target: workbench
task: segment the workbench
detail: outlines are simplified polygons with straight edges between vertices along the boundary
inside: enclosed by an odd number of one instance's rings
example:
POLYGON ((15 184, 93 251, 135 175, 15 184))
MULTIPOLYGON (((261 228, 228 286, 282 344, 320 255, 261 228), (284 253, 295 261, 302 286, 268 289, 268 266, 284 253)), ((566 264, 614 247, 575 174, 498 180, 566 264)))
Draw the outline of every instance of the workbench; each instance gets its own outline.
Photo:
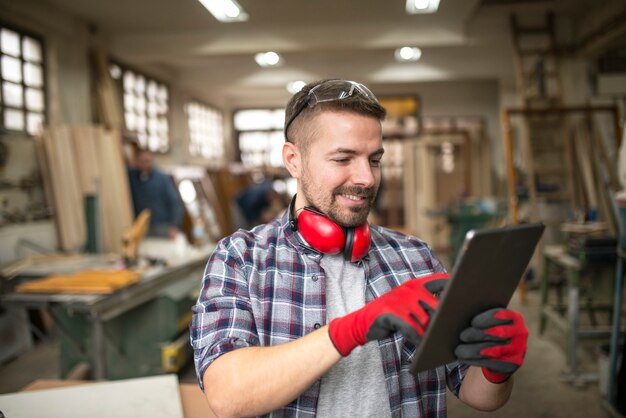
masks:
MULTIPOLYGON (((106 335, 104 324, 149 301, 169 286, 173 285, 183 280, 194 281, 199 289, 203 270, 208 258, 214 247, 210 245, 181 258, 173 260, 166 266, 152 267, 143 272, 138 282, 109 294, 32 293, 11 292, 0 296, 0 304, 29 308, 51 308, 60 306, 74 315, 84 316, 90 325, 91 341, 92 347, 84 352, 93 366, 92 375, 93 379, 106 379, 107 369, 105 350, 106 335)), ((63 325, 59 323, 58 318, 53 317, 60 332, 64 333, 63 325)))
POLYGON ((587 338, 605 338, 611 335, 611 325, 600 325, 596 323, 594 315, 597 310, 610 311, 611 288, 613 281, 614 262, 610 264, 588 264, 583 256, 578 257, 568 254, 564 246, 558 245, 546 246, 543 254, 544 260, 544 269, 541 281, 541 304, 539 333, 544 334, 548 322, 553 324, 566 334, 566 346, 567 368, 562 375, 562 380, 572 383, 581 385, 587 382, 599 380, 596 372, 584 373, 578 369, 577 352, 579 340, 587 338), (564 271, 567 302, 560 300, 555 304, 548 301, 550 282, 550 274, 553 267, 564 271), (592 325, 581 326, 580 315, 582 309, 586 310, 591 319, 592 325), (586 303, 581 304, 581 291, 584 288, 587 299, 586 303), (589 279, 584 287, 581 282, 583 278, 589 279))

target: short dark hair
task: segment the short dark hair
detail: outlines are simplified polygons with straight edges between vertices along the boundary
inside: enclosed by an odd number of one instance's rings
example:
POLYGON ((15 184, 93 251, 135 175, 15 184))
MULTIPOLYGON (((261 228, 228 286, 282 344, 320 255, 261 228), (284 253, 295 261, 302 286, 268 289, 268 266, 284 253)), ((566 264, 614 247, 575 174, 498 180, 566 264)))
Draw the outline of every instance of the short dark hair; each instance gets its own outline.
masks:
POLYGON ((302 109, 300 114, 287 126, 288 122, 297 111, 312 89, 319 86, 315 91, 322 94, 332 92, 337 86, 331 83, 324 84, 329 81, 340 80, 338 79, 326 79, 306 84, 298 93, 294 94, 287 104, 285 115, 285 136, 286 140, 297 145, 302 145, 306 147, 307 139, 311 137, 312 130, 305 133, 303 129, 306 125, 316 115, 323 111, 342 111, 351 112, 375 118, 381 121, 386 117, 386 111, 375 97, 368 97, 362 94, 354 94, 343 99, 324 102, 316 104, 313 108, 306 106, 302 109))

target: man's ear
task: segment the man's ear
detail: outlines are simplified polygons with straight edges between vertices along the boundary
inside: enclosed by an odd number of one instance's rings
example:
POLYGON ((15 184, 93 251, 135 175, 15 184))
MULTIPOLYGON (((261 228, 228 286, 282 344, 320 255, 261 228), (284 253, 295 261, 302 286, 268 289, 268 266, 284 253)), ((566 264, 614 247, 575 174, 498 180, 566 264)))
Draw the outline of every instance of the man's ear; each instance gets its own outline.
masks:
POLYGON ((283 146, 282 153, 283 161, 285 166, 293 178, 299 179, 302 166, 301 155, 298 148, 294 144, 289 142, 285 142, 283 146))

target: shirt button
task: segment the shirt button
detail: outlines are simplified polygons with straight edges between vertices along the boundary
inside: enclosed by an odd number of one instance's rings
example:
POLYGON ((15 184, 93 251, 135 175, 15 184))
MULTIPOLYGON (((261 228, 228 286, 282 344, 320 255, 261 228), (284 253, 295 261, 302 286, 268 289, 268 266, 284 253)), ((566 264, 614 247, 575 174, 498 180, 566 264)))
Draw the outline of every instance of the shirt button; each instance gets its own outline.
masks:
POLYGON ((313 275, 312 278, 313 282, 317 282, 318 281, 318 277, 317 275, 313 275))
POLYGON ((314 325, 314 329, 316 329, 316 330, 320 328, 321 328, 321 324, 319 323, 315 323, 314 325))

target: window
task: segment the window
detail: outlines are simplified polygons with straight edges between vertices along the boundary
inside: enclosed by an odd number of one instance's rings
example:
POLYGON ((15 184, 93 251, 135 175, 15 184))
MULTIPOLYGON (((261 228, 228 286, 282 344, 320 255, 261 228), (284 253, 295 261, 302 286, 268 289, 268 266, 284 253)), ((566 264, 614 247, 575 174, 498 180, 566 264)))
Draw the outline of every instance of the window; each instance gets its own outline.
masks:
POLYGON ((168 87, 163 83, 132 70, 124 68, 116 64, 111 64, 110 71, 113 80, 121 81, 125 125, 127 130, 135 133, 140 147, 149 149, 154 152, 167 152, 169 148, 168 102, 169 94, 168 87))
POLYGON ((282 167, 282 147, 284 143, 283 129, 285 113, 284 109, 250 109, 248 110, 239 110, 234 113, 234 127, 238 134, 238 141, 240 154, 242 163, 248 167, 282 167))
POLYGON ((0 26, 0 80, 1 84, 0 93, 0 110, 1 114, 0 125, 6 129, 12 131, 24 132, 30 135, 34 135, 39 131, 41 124, 45 122, 46 108, 45 85, 45 72, 42 41, 33 36, 27 35, 16 30, 0 26))
POLYGON ((197 102, 191 102, 186 105, 186 112, 188 116, 188 122, 190 138, 189 149, 190 155, 202 157, 209 159, 223 160, 225 155, 224 148, 223 125, 223 117, 220 111, 197 102))

